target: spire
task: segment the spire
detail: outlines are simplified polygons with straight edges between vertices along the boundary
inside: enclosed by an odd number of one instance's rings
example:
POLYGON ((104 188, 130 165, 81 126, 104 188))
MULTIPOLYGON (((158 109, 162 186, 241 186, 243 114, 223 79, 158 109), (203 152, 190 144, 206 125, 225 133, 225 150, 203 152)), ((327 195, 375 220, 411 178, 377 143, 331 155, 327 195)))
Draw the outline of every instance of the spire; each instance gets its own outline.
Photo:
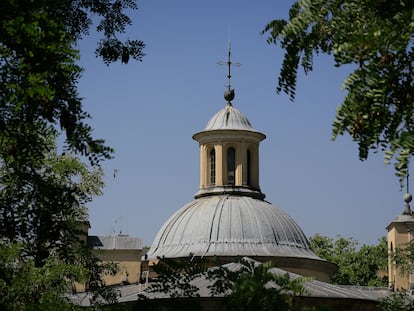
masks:
POLYGON ((403 213, 405 215, 411 215, 412 213, 410 206, 410 204, 409 204, 412 200, 412 196, 409 192, 409 174, 407 174, 406 187, 406 193, 405 193, 403 198, 406 204, 403 213))
POLYGON ((229 103, 233 100, 235 95, 234 93, 234 89, 231 88, 231 66, 241 66, 241 64, 237 62, 232 62, 231 59, 231 42, 229 37, 228 48, 228 58, 227 62, 221 61, 218 62, 219 65, 223 65, 227 64, 228 68, 228 72, 227 76, 228 80, 227 89, 224 94, 224 97, 228 102, 229 103))

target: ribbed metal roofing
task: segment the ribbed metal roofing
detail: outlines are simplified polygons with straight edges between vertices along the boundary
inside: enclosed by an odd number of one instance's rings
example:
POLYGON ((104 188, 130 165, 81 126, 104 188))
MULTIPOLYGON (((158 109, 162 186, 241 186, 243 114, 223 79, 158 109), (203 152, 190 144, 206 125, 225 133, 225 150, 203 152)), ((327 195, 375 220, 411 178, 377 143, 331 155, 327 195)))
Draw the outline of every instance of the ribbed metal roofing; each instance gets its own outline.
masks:
POLYGON ((210 120, 207 125, 204 131, 210 130, 231 129, 243 130, 254 131, 253 127, 249 121, 246 116, 237 109, 232 106, 230 102, 228 102, 225 108, 216 113, 210 120))
MULTIPOLYGON (((366 301, 378 301, 390 296, 393 292, 386 288, 379 288, 363 286, 347 286, 330 284, 313 279, 305 279, 303 285, 305 292, 301 297, 310 297, 324 299, 340 300, 340 303, 345 304, 357 310, 362 310, 360 303, 366 301)), ((122 294, 120 295, 119 302, 128 302, 137 300, 137 294, 140 293, 150 299, 155 299, 170 298, 170 294, 163 292, 151 292, 145 291, 145 284, 124 286, 117 288, 122 294)), ((214 299, 213 297, 222 297, 230 293, 231 289, 227 292, 212 295, 211 286, 214 280, 208 278, 204 275, 200 275, 189 283, 197 288, 199 297, 214 299)), ((291 279, 298 279, 300 275, 277 268, 272 268, 268 271, 277 275, 284 275, 288 274, 291 279)), ((241 263, 232 262, 222 266, 236 273, 242 269, 241 263)), ((82 293, 70 297, 72 302, 80 301, 86 294, 82 293)), ((275 282, 269 281, 265 286, 272 287, 276 287, 275 282)), ((246 260, 254 261, 248 258, 243 258, 246 260)), ((82 299, 86 302, 90 301, 87 299, 82 299)), ((215 267, 208 270, 216 269, 215 267)), ((344 306, 341 310, 345 310, 344 306)))
POLYGON ((186 257, 191 254, 195 256, 273 256, 311 258, 320 260, 310 248, 308 240, 301 229, 291 217, 282 210, 266 201, 246 196, 228 195, 215 195, 197 199, 184 206, 169 218, 158 233, 148 254, 148 259, 153 259, 164 256, 170 258, 186 257))

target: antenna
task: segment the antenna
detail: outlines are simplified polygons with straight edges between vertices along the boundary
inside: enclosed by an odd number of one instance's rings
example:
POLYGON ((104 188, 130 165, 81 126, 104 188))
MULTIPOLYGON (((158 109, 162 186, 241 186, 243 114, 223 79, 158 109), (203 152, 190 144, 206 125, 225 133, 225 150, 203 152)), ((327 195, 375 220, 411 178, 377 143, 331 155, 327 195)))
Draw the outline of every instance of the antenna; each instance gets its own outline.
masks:
POLYGON ((122 235, 124 234, 123 229, 123 218, 121 215, 114 220, 114 224, 112 228, 112 233, 114 236, 118 235, 122 235))

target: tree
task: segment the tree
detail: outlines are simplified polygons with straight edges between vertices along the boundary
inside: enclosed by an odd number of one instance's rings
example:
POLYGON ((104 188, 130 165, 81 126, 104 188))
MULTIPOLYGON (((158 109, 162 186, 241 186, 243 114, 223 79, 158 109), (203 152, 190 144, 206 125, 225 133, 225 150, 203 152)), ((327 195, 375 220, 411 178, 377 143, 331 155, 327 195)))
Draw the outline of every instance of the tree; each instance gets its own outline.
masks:
POLYGON ((332 134, 333 139, 347 132, 359 146, 359 157, 362 161, 368 158, 369 151, 385 151, 385 159, 388 163, 396 154, 395 163, 396 175, 402 180, 408 173, 409 160, 414 153, 414 95, 413 78, 414 72, 412 66, 414 59, 414 19, 413 15, 414 3, 408 0, 394 1, 380 0, 300 0, 291 7, 288 20, 274 20, 267 24, 262 32, 268 34, 268 43, 278 44, 286 51, 278 81, 277 92, 286 92, 293 101, 296 94, 297 73, 300 64, 306 74, 313 70, 313 57, 319 53, 332 55, 337 67, 351 65, 354 70, 343 83, 346 93, 344 101, 338 106, 332 134))
MULTIPOLYGON (((0 8, 0 164, 2 172, 0 178, 0 221, 2 238, 11 241, 19 239, 39 240, 39 246, 52 229, 55 236, 59 232, 67 230, 66 222, 71 220, 67 217, 63 217, 64 221, 55 221, 69 204, 79 205, 79 200, 86 199, 71 189, 72 183, 49 187, 50 179, 56 179, 58 174, 52 174, 48 156, 55 151, 56 144, 48 142, 51 137, 57 138, 61 131, 65 131, 65 145, 66 153, 71 152, 89 157, 91 165, 98 164, 100 160, 112 157, 113 150, 104 144, 104 140, 92 138, 92 129, 85 121, 89 116, 83 109, 76 85, 82 70, 76 63, 79 56, 75 48, 77 41, 87 34, 92 23, 91 15, 101 16, 102 20, 98 23, 97 30, 103 32, 103 37, 98 43, 96 54, 104 59, 104 63, 120 60, 126 63, 130 57, 141 60, 144 44, 140 41, 127 40, 123 44, 117 37, 117 33, 123 33, 131 21, 124 12, 125 9, 137 9, 133 0, 62 1, 58 2, 49 0, 29 1, 6 0, 1 2, 0 8), (26 220, 33 222, 34 215, 36 220, 44 224, 43 229, 35 231, 28 227, 26 220), (38 210, 37 214, 32 213, 33 209, 38 210)), ((38 249, 37 264, 48 255, 40 255, 38 249)), ((75 169, 81 169, 79 165, 75 169)))
POLYGON ((0 121, 0 155, 3 162, 12 157, 21 163, 29 161, 34 155, 41 156, 41 150, 37 150, 36 146, 41 141, 34 134, 44 135, 44 129, 51 125, 57 130, 61 128, 66 134, 67 147, 71 150, 90 157, 91 161, 95 163, 101 159, 110 157, 112 149, 104 145, 104 141, 91 137, 92 128, 84 122, 90 116, 83 110, 81 99, 77 93, 76 85, 82 70, 77 64, 79 53, 75 48, 77 41, 87 34, 92 23, 91 15, 103 17, 97 26, 97 30, 103 33, 103 37, 98 43, 96 53, 106 64, 119 60, 126 63, 132 58, 142 60, 144 45, 142 41, 128 39, 124 44, 117 37, 117 33, 123 33, 131 22, 124 10, 137 8, 134 0, 100 0, 94 1, 78 0, 58 2, 50 0, 26 1, 5 0, 0 3, 0 121))
POLYGON ((409 311, 413 311, 414 309, 414 301, 407 292, 396 292, 391 295, 385 298, 380 301, 379 306, 380 307, 382 311, 402 311, 400 310, 409 311))
POLYGON ((33 260, 27 259, 23 261, 20 257, 21 251, 18 243, 13 244, 1 242, 0 247, 0 310, 72 310, 72 306, 62 297, 62 292, 67 288, 69 279, 62 278, 61 275, 83 275, 87 272, 81 267, 73 265, 69 265, 59 262, 54 258, 49 258, 42 267, 35 267, 33 260))
MULTIPOLYGON (((221 265, 207 269, 204 258, 191 257, 184 261, 162 258, 154 268, 157 274, 156 280, 144 291, 138 295, 138 302, 132 305, 130 309, 149 310, 198 310, 202 308, 199 302, 199 289, 195 284, 205 283, 204 277, 211 283, 207 287, 210 291, 211 296, 220 299, 216 306, 223 310, 298 310, 297 297, 305 293, 303 285, 305 278, 291 278, 288 273, 280 274, 272 270, 274 264, 270 262, 262 263, 247 259, 241 259, 237 270, 230 269, 225 265, 221 265), (156 293, 162 299, 147 299, 152 293, 156 293), (220 298, 224 298, 224 303, 220 298)), ((311 309, 316 311, 321 309, 316 307, 311 309)))
MULTIPOLYGON (((69 154, 59 156, 55 153, 48 153, 42 161, 31 163, 38 165, 32 167, 30 173, 24 176, 14 176, 7 166, 0 167, 0 179, 3 183, 0 193, 0 199, 5 217, 1 217, 0 266, 0 305, 2 310, 27 310, 36 305, 41 305, 44 310, 55 310, 58 305, 64 307, 69 304, 62 298, 62 293, 71 289, 74 281, 86 284, 90 290, 95 292, 94 299, 99 295, 110 301, 114 301, 114 293, 104 290, 101 278, 102 273, 114 273, 114 267, 101 264, 88 248, 83 238, 87 233, 79 229, 81 224, 87 222, 87 213, 84 205, 91 200, 93 196, 101 194, 102 183, 102 170, 98 167, 90 168, 69 154)), ((54 137, 50 137, 48 144, 54 144, 54 137)))
POLYGON ((378 245, 364 245, 358 248, 359 243, 355 240, 351 238, 347 239, 339 236, 335 241, 331 238, 317 234, 310 238, 311 247, 318 256, 328 261, 338 265, 338 270, 332 277, 332 282, 337 284, 346 285, 377 286, 387 286, 387 281, 379 278, 379 272, 387 270, 388 259, 387 242, 385 237, 380 238, 378 245))
POLYGON ((79 222, 88 220, 84 205, 101 192, 102 184, 102 172, 98 165, 101 160, 112 157, 113 151, 102 139, 92 137, 92 129, 87 123, 89 115, 83 108, 81 99, 77 91, 77 83, 82 71, 78 64, 79 54, 76 48, 77 42, 88 33, 93 20, 97 20, 97 31, 104 33, 97 45, 96 54, 107 64, 115 61, 128 62, 130 58, 141 60, 144 46, 142 41, 126 39, 123 43, 118 37, 131 22, 125 11, 138 8, 133 0, 68 0, 64 1, 42 0, 6 0, 0 2, 0 218, 1 252, 10 255, 1 257, 0 278, 1 301, 3 309, 24 309, 46 301, 46 305, 52 301, 43 297, 60 297, 68 279, 83 279, 91 289, 97 289, 102 285, 97 276, 106 269, 91 254, 79 239, 79 222), (90 166, 81 162, 71 154, 88 157, 90 166), (64 155, 57 152, 57 139, 63 142, 64 155), (22 303, 14 308, 15 300, 22 303), (46 277, 37 279, 34 275, 46 277), (19 282, 19 278, 29 283, 19 282), (61 133, 64 139, 58 138, 61 133))
POLYGON ((102 180, 103 172, 101 168, 97 166, 90 169, 88 166, 69 154, 58 156, 56 151, 46 153, 55 143, 55 137, 51 134, 48 140, 43 141, 44 154, 41 159, 32 159, 30 167, 22 174, 16 174, 15 167, 16 161, 10 161, 0 168, 0 180, 1 184, 0 201, 2 208, 2 216, 0 220, 0 233, 4 242, 18 242, 22 245, 25 257, 33 258, 36 266, 43 266, 43 261, 49 257, 51 249, 65 257, 70 256, 68 245, 74 242, 81 233, 77 231, 80 223, 88 221, 85 204, 91 201, 94 196, 100 195, 104 184, 102 180))
POLYGON ((391 256, 392 261, 395 265, 400 271, 403 275, 408 275, 414 271, 414 240, 411 240, 411 241, 405 244, 400 247, 395 248, 395 249, 391 256))
POLYGON ((117 293, 113 289, 106 287, 101 278, 103 273, 115 273, 117 268, 112 264, 103 264, 85 248, 83 252, 78 252, 76 262, 62 259, 57 256, 49 256, 41 267, 36 266, 32 258, 22 258, 22 251, 20 243, 6 243, 0 242, 0 309, 6 311, 39 310, 48 310, 52 311, 57 310, 84 310, 84 308, 74 305, 64 296, 73 286, 75 281, 84 283, 92 293, 90 298, 90 302, 94 307, 98 307, 105 303, 115 303, 117 300, 117 293))
POLYGON ((214 282, 210 288, 212 295, 223 294, 227 297, 227 310, 295 310, 296 298, 306 292, 303 286, 304 278, 300 278, 292 279, 288 273, 282 274, 278 274, 271 270, 274 266, 272 262, 259 263, 249 259, 241 259, 241 269, 236 271, 232 271, 223 266, 212 269, 208 272, 208 278, 214 282))
POLYGON ((140 310, 201 310, 201 306, 197 300, 199 296, 199 288, 191 282, 206 273, 207 268, 205 259, 191 256, 183 260, 170 258, 160 258, 157 264, 153 266, 154 271, 157 275, 156 279, 144 293, 138 295, 139 300, 137 304, 140 310), (159 293, 165 295, 169 299, 155 299, 149 300, 147 294, 150 293, 159 293))

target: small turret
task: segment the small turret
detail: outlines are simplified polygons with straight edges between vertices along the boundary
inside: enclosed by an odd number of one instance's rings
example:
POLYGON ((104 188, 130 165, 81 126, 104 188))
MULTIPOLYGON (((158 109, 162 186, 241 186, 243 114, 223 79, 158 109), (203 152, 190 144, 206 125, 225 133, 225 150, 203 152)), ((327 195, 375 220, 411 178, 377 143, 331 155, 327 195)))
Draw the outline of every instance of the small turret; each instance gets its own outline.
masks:
POLYGON ((387 233, 389 259, 388 262, 388 269, 389 287, 394 290, 409 290, 414 289, 413 276, 401 273, 400 269, 395 263, 393 259, 393 255, 396 250, 407 247, 407 244, 414 238, 414 220, 413 213, 410 206, 410 202, 412 201, 412 196, 409 192, 408 176, 407 175, 406 192, 403 197, 405 204, 403 212, 394 219, 387 227, 388 235, 387 233))

